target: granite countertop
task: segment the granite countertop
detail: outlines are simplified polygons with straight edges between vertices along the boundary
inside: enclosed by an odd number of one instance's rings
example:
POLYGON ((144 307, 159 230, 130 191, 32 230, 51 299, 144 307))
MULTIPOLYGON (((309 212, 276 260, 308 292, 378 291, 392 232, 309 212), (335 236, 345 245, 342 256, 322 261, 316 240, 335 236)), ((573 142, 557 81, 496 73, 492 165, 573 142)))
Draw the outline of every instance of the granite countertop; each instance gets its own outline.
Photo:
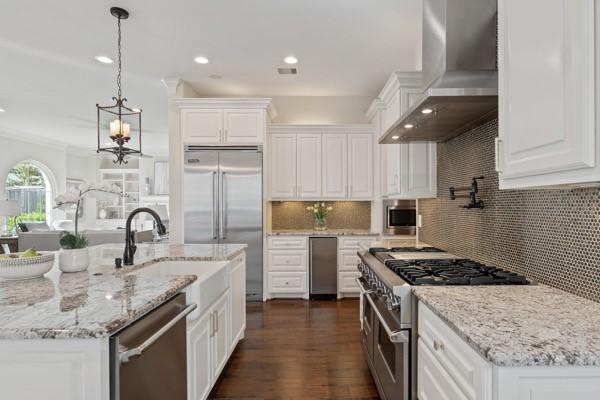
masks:
POLYGON ((413 288, 413 293, 481 355, 495 365, 511 367, 532 366, 600 366, 600 304, 545 285, 532 286, 459 286, 447 287, 417 286, 413 288))
POLYGON ((339 229, 333 229, 329 230, 322 231, 310 230, 274 230, 267 232, 267 236, 377 236, 380 234, 367 230, 339 229))
POLYGON ((118 270, 114 269, 114 257, 122 257, 123 244, 90 247, 90 268, 86 271, 75 273, 61 273, 58 269, 58 256, 52 270, 43 277, 25 281, 0 281, 0 339, 38 339, 101 338, 106 337, 128 325, 177 294, 184 288, 196 280, 195 275, 177 276, 143 276, 127 273, 158 261, 169 260, 213 261, 231 260, 244 251, 246 245, 193 245, 139 244, 135 257, 135 265, 118 270))

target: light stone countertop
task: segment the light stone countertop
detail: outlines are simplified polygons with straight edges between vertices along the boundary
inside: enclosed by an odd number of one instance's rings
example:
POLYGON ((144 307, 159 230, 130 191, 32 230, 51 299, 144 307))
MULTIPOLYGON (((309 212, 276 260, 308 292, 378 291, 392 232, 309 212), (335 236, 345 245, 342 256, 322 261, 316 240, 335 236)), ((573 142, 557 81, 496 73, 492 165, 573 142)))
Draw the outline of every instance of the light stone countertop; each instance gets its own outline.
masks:
POLYGON ((378 236, 379 234, 369 230, 343 229, 334 229, 322 231, 312 230, 289 230, 273 230, 267 232, 267 236, 378 236))
POLYGON ((482 356, 497 366, 515 367, 528 366, 600 366, 600 304, 566 292, 544 285, 527 286, 414 286, 412 292, 482 356))
POLYGON ((139 244, 135 257, 135 264, 118 270, 114 269, 114 259, 122 256, 124 246, 120 244, 90 247, 90 266, 87 271, 76 273, 61 273, 58 269, 58 256, 52 270, 43 277, 25 281, 0 281, 0 339, 78 339, 106 337, 128 325, 174 296, 197 279, 195 275, 177 276, 143 276, 127 273, 153 263, 166 260, 215 261, 231 260, 245 251, 246 245, 191 245, 139 244))

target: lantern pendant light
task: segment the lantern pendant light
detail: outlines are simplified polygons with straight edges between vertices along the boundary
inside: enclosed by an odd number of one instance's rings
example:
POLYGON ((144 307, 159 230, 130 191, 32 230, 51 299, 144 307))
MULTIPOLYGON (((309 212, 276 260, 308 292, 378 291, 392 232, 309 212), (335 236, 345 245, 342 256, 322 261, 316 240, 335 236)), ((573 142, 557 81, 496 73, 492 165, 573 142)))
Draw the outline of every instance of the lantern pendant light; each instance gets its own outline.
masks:
POLYGON ((127 164, 128 162, 125 158, 132 155, 137 155, 142 156, 141 109, 125 107, 126 98, 122 97, 121 77, 122 73, 121 40, 121 20, 125 20, 129 17, 129 13, 124 9, 117 7, 111 7, 110 14, 117 18, 118 39, 117 44, 118 53, 117 96, 112 98, 116 103, 109 106, 101 106, 96 103, 97 111, 97 153, 106 152, 114 154, 117 158, 112 162, 120 164, 127 164), (137 135, 137 148, 125 146, 137 135), (112 139, 112 143, 101 145, 108 138, 112 139), (108 132, 106 132, 107 124, 108 120, 108 132))

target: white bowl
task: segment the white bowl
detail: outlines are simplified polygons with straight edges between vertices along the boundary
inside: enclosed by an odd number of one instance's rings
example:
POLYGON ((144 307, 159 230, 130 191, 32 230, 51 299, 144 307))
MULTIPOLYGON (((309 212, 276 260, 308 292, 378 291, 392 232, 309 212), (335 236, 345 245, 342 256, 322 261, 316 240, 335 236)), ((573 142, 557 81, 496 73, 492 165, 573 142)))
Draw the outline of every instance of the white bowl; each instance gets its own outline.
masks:
POLYGON ((0 278, 7 280, 21 280, 37 278, 42 276, 52 269, 55 257, 54 253, 45 253, 38 256, 21 258, 0 258, 0 278))

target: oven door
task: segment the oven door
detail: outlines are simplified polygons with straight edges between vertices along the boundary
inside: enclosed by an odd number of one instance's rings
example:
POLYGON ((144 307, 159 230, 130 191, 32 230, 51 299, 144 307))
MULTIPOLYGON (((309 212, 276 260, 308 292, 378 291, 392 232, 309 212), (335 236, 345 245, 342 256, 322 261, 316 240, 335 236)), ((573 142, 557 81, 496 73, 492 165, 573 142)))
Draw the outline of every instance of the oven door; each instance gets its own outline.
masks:
POLYGON ((366 280, 362 277, 360 277, 355 279, 360 290, 360 318, 363 348, 370 362, 372 362, 373 356, 373 336, 374 314, 370 302, 364 297, 372 291, 366 289, 366 280))
POLYGON ((401 330, 399 316, 387 309, 384 303, 373 294, 366 294, 365 298, 369 304, 374 316, 372 335, 373 339, 373 366, 379 382, 383 391, 382 397, 388 400, 409 400, 410 386, 410 330, 401 330))

